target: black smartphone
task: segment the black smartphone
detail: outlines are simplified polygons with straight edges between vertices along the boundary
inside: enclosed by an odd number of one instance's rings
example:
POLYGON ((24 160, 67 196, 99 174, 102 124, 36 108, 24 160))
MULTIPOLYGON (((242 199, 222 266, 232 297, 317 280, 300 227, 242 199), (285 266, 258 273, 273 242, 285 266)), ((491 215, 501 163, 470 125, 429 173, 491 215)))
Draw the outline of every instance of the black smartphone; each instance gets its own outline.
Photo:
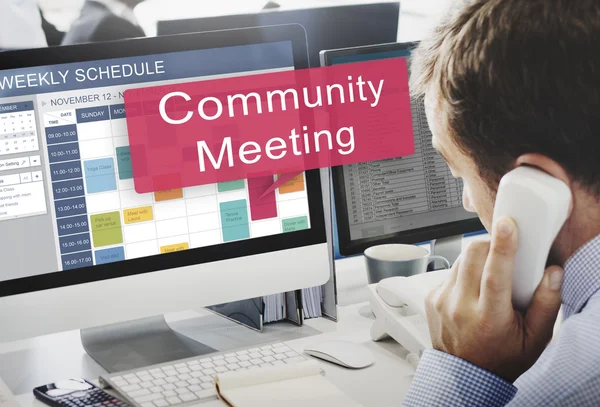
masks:
POLYGON ((91 383, 83 379, 68 379, 34 388, 33 392, 36 398, 53 407, 131 407, 128 403, 124 402, 113 396, 91 383))

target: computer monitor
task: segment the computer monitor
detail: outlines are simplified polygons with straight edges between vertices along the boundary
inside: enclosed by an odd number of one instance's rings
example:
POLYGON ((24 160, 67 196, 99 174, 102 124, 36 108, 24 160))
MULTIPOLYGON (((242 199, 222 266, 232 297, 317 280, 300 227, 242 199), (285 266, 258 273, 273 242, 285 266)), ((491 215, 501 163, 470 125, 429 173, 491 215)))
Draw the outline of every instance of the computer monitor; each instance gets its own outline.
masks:
MULTIPOLYGON (((437 241, 437 254, 446 255, 452 263, 460 250, 460 237, 466 233, 482 231, 483 227, 477 215, 466 211, 462 205, 462 181, 453 177, 445 161, 432 146, 432 135, 426 120, 423 101, 412 100, 411 104, 415 147, 415 153, 410 156, 336 167, 332 169, 333 188, 340 254, 344 256, 362 253, 365 249, 376 244, 395 243, 417 243, 433 240, 437 241), (443 242, 449 246, 444 251, 443 242)), ((321 65, 326 66, 388 58, 410 58, 410 53, 417 43, 391 43, 369 46, 321 51, 321 65)))
POLYGON ((253 14, 244 14, 190 19, 157 21, 157 35, 164 35, 206 31, 296 23, 302 25, 306 32, 309 54, 309 62, 311 67, 319 67, 319 54, 320 50, 393 42, 397 40, 400 6, 399 2, 389 3, 381 3, 287 10, 266 11, 253 14))
POLYGON ((164 37, 10 52, 0 59, 0 287, 0 341, 14 340, 59 331, 92 327, 324 284, 329 279, 329 262, 319 170, 306 172, 277 190, 256 209, 257 195, 251 189, 269 183, 263 178, 139 194, 134 189, 123 96, 126 89, 219 77, 308 68, 305 37, 302 26, 290 25, 164 37))

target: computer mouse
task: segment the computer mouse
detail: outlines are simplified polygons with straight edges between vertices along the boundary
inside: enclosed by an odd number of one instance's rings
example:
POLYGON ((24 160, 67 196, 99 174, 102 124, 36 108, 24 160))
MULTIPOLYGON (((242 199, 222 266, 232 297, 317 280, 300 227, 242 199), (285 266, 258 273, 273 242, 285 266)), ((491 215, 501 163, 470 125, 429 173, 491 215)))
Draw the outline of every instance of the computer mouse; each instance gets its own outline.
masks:
POLYGON ((262 8, 266 10, 271 9, 275 9, 280 7, 281 6, 277 3, 273 1, 270 1, 262 8))
POLYGON ((348 341, 336 340, 330 340, 317 343, 307 347, 304 350, 307 354, 347 368, 358 369, 367 367, 374 363, 372 355, 368 349, 362 345, 348 341))

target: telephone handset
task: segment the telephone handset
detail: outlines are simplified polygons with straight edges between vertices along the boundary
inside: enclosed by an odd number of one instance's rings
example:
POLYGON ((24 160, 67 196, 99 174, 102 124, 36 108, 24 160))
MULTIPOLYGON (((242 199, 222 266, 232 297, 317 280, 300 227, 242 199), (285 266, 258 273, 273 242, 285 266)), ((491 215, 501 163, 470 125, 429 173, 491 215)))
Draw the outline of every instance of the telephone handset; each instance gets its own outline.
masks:
POLYGON ((521 166, 506 174, 500 181, 493 214, 493 226, 499 217, 508 216, 515 221, 518 231, 518 245, 515 261, 512 290, 513 307, 524 312, 529 306, 531 299, 543 276, 550 249, 560 230, 568 217, 571 203, 571 191, 565 183, 540 170, 531 167, 521 166))
MULTIPOLYGON (((521 166, 507 173, 500 182, 493 214, 493 224, 502 216, 509 216, 515 221, 518 231, 518 246, 516 255, 513 282, 513 306, 522 311, 528 308, 531 298, 542 278, 551 246, 568 217, 571 201, 571 192, 566 184, 542 171, 531 167, 521 166)), ((374 342, 390 336, 406 348, 416 364, 424 349, 432 347, 427 324, 424 301, 426 295, 434 287, 440 284, 447 274, 447 269, 408 277, 392 277, 369 286, 371 308, 377 318, 371 329, 371 336, 374 342)))

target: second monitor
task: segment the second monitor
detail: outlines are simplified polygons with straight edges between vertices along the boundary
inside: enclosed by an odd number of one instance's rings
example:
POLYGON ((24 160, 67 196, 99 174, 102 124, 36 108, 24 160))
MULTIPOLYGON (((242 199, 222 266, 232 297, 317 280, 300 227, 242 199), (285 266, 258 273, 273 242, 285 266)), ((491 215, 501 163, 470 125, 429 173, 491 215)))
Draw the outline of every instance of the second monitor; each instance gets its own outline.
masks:
POLYGON ((287 24, 301 24, 306 32, 310 67, 319 67, 319 50, 392 42, 397 40, 400 6, 399 2, 361 5, 350 5, 264 12, 179 20, 171 20, 159 21, 157 25, 157 35, 166 35, 205 31, 221 30, 287 24))
MULTIPOLYGON (((432 135, 426 119, 423 101, 411 100, 411 106, 414 134, 415 152, 412 156, 335 167, 332 172, 340 255, 347 256, 361 253, 370 246, 387 243, 417 243, 431 240, 444 242, 452 248, 448 251, 436 250, 436 254, 445 255, 452 264, 460 249, 461 236, 466 233, 481 231, 483 227, 476 214, 468 212, 462 206, 462 181, 453 177, 448 166, 432 145, 432 135)), ((387 44, 321 51, 321 65, 326 66, 391 58, 409 58, 416 43, 391 43, 387 44)))

